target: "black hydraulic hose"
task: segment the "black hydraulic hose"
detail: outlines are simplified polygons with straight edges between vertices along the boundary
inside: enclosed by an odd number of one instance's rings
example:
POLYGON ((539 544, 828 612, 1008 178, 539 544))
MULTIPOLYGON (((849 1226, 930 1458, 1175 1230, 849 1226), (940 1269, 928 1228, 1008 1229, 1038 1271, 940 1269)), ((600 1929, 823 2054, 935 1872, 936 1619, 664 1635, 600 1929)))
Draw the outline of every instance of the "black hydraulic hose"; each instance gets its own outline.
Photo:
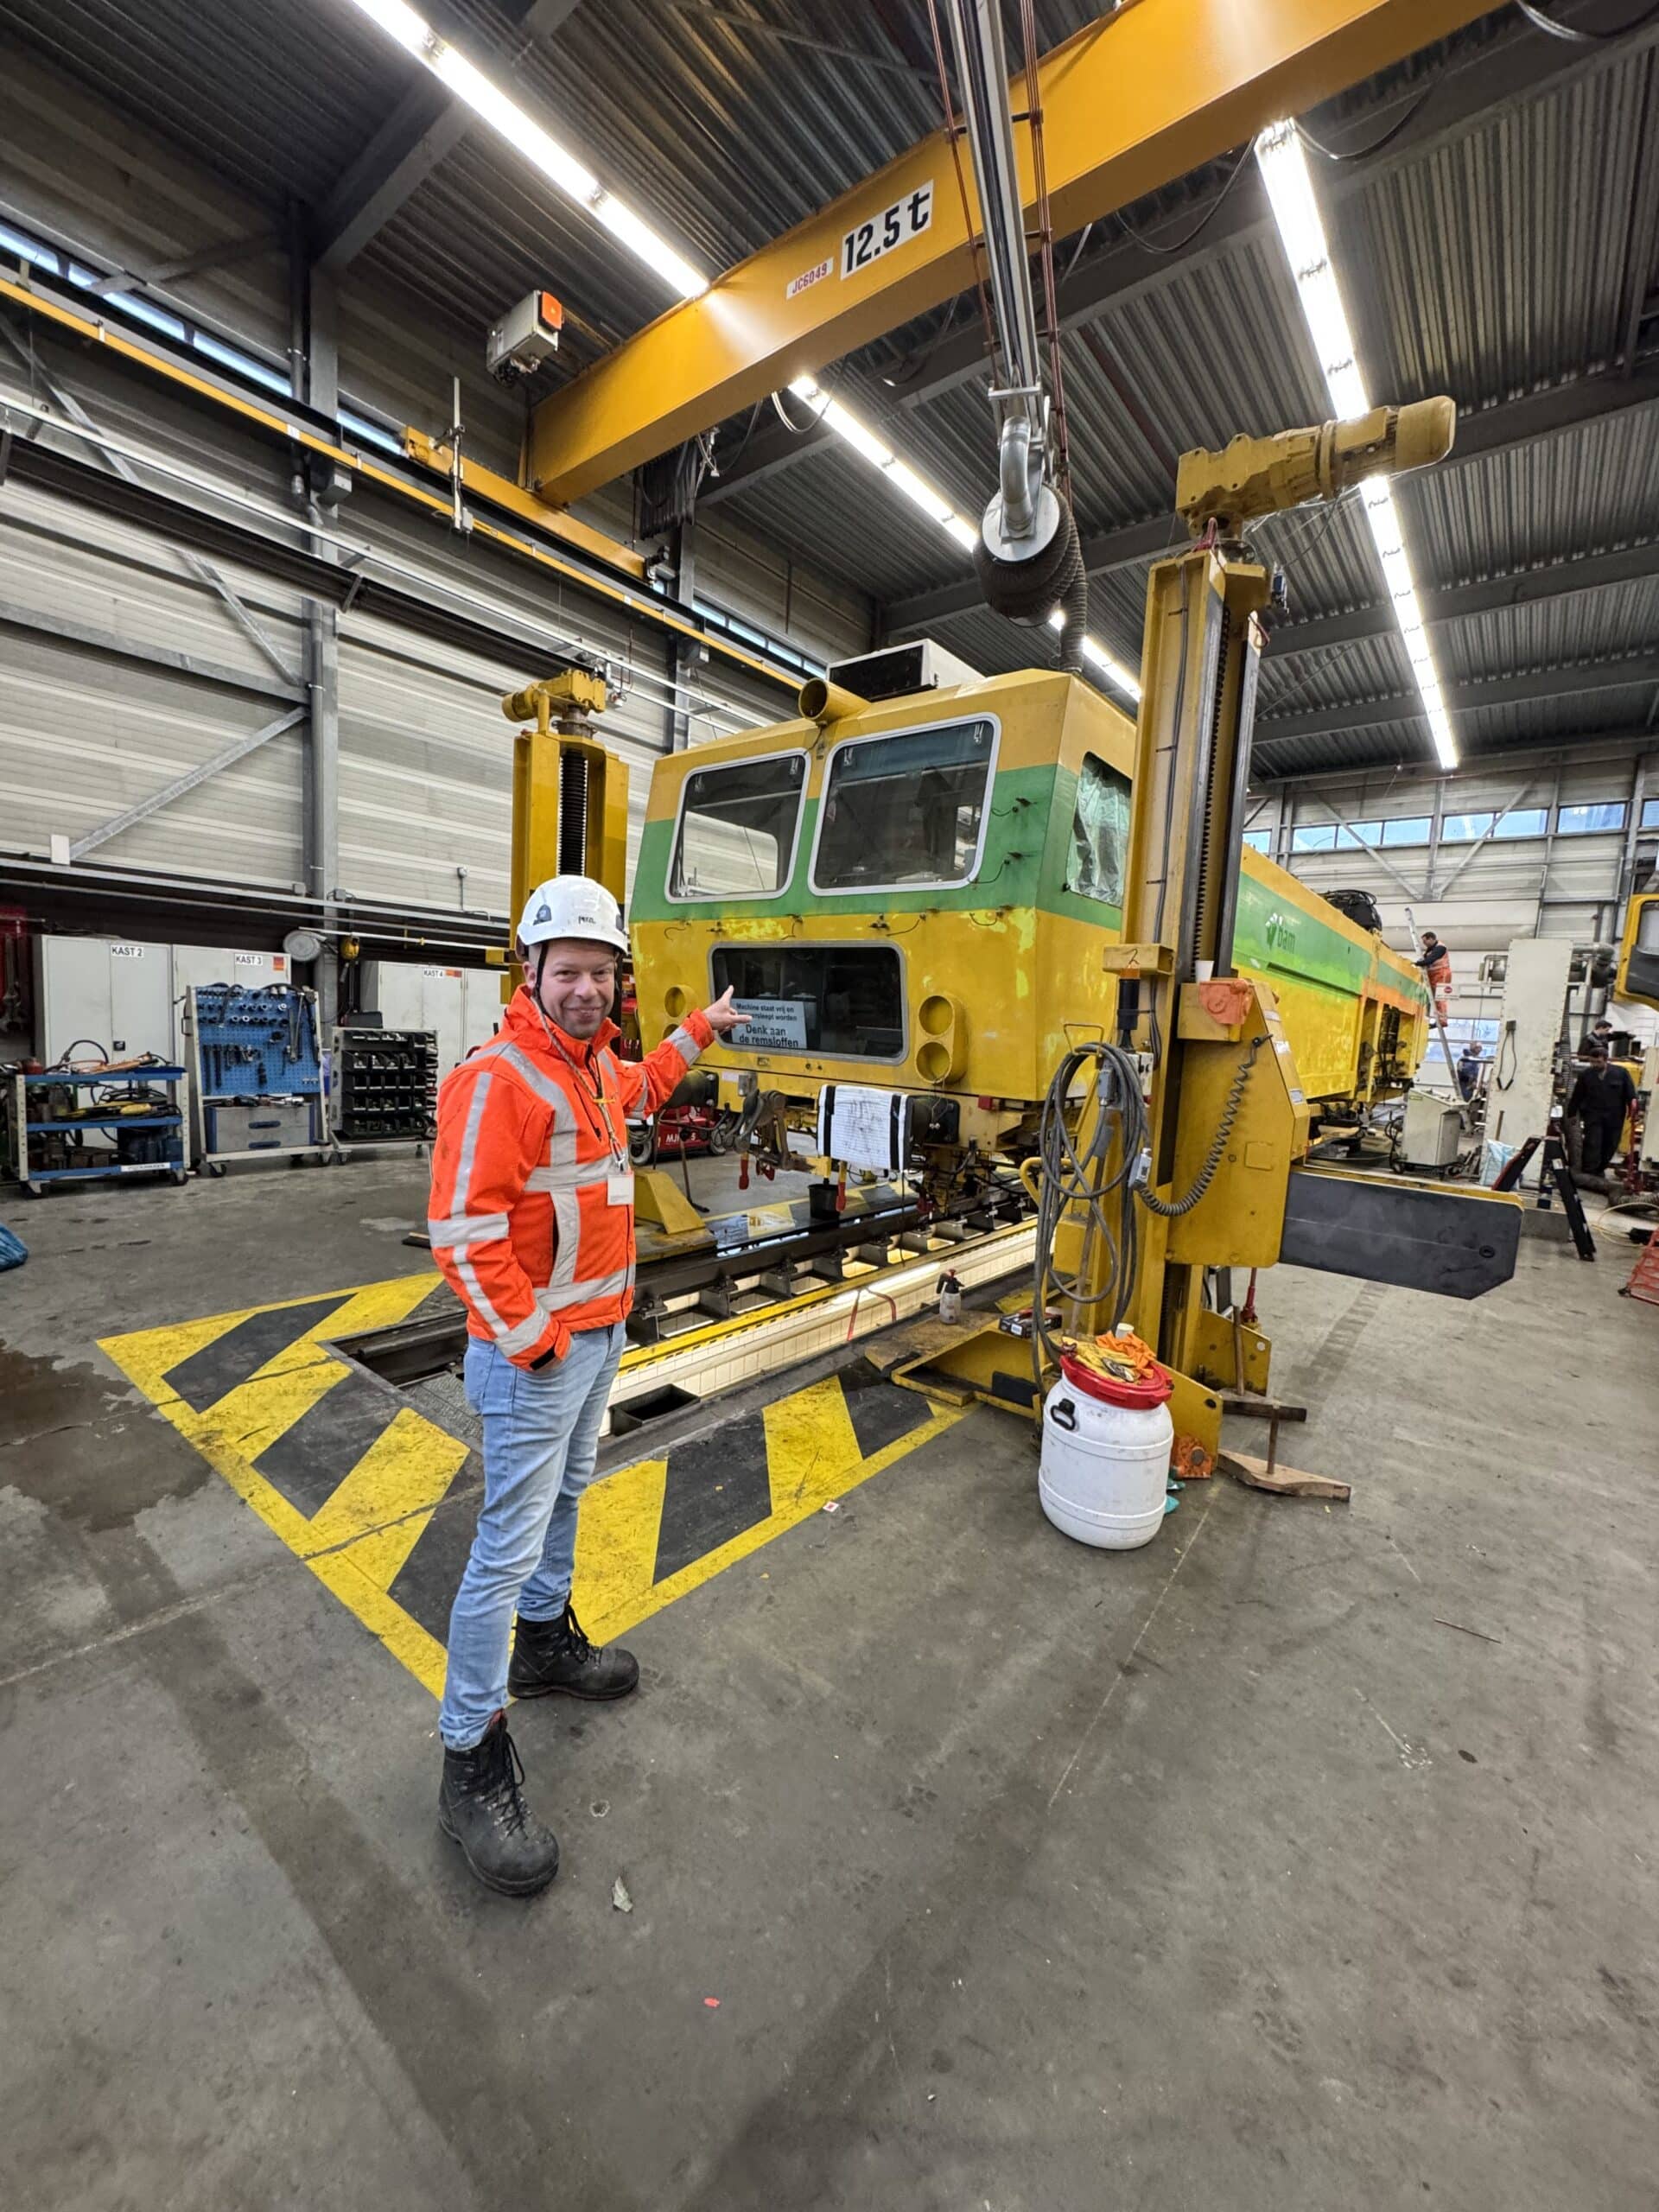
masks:
POLYGON ((1164 1201, 1158 1199, 1143 1183, 1138 1189, 1138 1195, 1149 1211, 1166 1219, 1178 1219, 1194 1209, 1207 1192, 1236 1121, 1257 1052, 1267 1041, 1266 1035, 1258 1035, 1251 1043, 1244 1059, 1238 1065, 1204 1164, 1186 1193, 1179 1200, 1164 1201))
POLYGON ((1083 643, 1087 632, 1089 607, 1088 577, 1079 546, 1071 578, 1060 600, 1062 618, 1060 667, 1066 672, 1081 676, 1084 666, 1083 643))
POLYGON ((1615 43, 1634 31, 1640 29, 1659 15, 1659 4, 1648 6, 1621 25, 1596 32, 1563 22, 1549 16, 1529 0, 1515 0, 1518 11, 1535 29, 1564 41, 1587 47, 1615 43))

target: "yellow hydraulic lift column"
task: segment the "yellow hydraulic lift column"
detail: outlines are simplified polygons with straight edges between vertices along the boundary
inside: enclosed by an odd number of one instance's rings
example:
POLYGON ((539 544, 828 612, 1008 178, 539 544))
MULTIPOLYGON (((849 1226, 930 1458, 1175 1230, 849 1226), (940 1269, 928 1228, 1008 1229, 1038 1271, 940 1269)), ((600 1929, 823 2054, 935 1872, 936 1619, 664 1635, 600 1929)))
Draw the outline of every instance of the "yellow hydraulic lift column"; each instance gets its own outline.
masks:
MULTIPOLYGON (((1119 1034, 1147 1071, 1147 1196, 1140 1222, 1140 1270, 1130 1319, 1178 1379, 1173 1412, 1179 1432, 1195 1435, 1212 1452, 1218 1440, 1219 1405, 1186 1378, 1217 1373, 1203 1298, 1204 1268, 1268 1265, 1276 1258, 1287 1170, 1306 1148, 1308 1117, 1271 990, 1233 975, 1231 956, 1256 677, 1271 581, 1262 565, 1206 544, 1155 567, 1148 582, 1123 942, 1104 955, 1119 980, 1119 1034), (1227 1126, 1224 1154, 1204 1179, 1214 1133, 1227 1126)), ((1266 1346, 1261 1344, 1258 1385, 1266 1382, 1266 1346)))
POLYGON ((1368 477, 1401 474, 1440 458, 1451 446, 1456 413, 1450 400, 1437 399, 1183 456, 1175 505, 1200 541, 1188 552, 1155 565, 1148 580, 1123 940, 1104 956, 1120 978, 1118 1033, 1147 1070, 1147 1157, 1133 1323, 1175 1378, 1175 1427, 1213 1454, 1219 1440, 1218 1382, 1265 1388, 1269 1346, 1253 1332, 1239 1332, 1204 1303, 1205 1270, 1268 1266, 1280 1259, 1292 1166, 1306 1153, 1309 1113, 1272 989, 1233 972, 1232 953, 1257 674, 1272 581, 1244 540, 1249 523, 1313 499, 1333 499, 1368 477))
MULTIPOLYGON (((1205 1270, 1272 1266, 1281 1255, 1293 1170, 1307 1149, 1308 1110, 1271 988, 1233 972, 1232 952, 1257 671, 1272 579, 1244 541, 1251 520, 1439 459, 1450 447, 1456 414, 1450 400, 1437 399, 1183 456, 1176 504, 1198 543, 1154 566, 1148 581, 1122 934, 1103 955, 1118 985, 1115 1039, 1085 1047, 1077 1062, 1090 1088, 1068 1105, 1074 1162, 1093 1164, 1093 1188, 1073 1169, 1047 1254, 1039 1226, 1036 1301, 1044 1313, 1054 1289, 1064 1334, 1090 1336, 1126 1317, 1173 1377, 1172 1415, 1182 1452, 1218 1449, 1224 1388, 1266 1389, 1268 1340, 1204 1303, 1205 1270), (1145 1107, 1124 1092, 1125 1054, 1130 1055, 1145 1107), (1123 1158, 1133 1123, 1140 1156, 1123 1158)), ((1048 1377, 1039 1353, 1035 1380, 1019 1376, 1020 1353, 997 1324, 926 1363, 991 1401, 1037 1412, 1048 1377)), ((1395 1195, 1371 1181, 1348 1202, 1319 1265, 1371 1232, 1373 1202, 1395 1195)), ((1054 1191, 1052 1173, 1033 1160, 1022 1170, 1034 1198, 1054 1191)))
POLYGON ((628 798, 626 770, 591 734, 591 718, 606 709, 609 694, 601 676, 573 669, 503 697, 502 711, 509 721, 534 722, 519 733, 514 745, 511 911, 515 925, 531 887, 557 874, 584 874, 601 882, 621 905, 625 902, 628 798))
MULTIPOLYGON (((586 874, 602 883, 622 907, 626 905, 628 797, 627 766, 591 734, 591 720, 607 706, 608 690, 602 677, 582 669, 572 669, 504 696, 501 709, 509 721, 532 722, 514 741, 511 910, 515 925, 532 886, 556 874, 586 874)), ((702 1217, 663 1170, 645 1167, 635 1173, 636 1217, 676 1236, 701 1230, 702 1217)), ((517 986, 510 972, 503 983, 504 1001, 517 986)))

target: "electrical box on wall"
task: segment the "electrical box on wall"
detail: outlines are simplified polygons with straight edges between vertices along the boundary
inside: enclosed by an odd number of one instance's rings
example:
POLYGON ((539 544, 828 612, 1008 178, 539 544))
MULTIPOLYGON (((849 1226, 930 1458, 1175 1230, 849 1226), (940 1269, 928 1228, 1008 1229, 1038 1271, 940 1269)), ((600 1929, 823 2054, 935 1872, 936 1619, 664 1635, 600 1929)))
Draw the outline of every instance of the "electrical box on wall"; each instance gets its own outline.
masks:
POLYGON ((562 304, 553 294, 544 289, 530 294, 505 313, 489 333, 486 346, 486 364, 493 377, 506 384, 534 376, 556 357, 560 346, 563 314, 562 304))

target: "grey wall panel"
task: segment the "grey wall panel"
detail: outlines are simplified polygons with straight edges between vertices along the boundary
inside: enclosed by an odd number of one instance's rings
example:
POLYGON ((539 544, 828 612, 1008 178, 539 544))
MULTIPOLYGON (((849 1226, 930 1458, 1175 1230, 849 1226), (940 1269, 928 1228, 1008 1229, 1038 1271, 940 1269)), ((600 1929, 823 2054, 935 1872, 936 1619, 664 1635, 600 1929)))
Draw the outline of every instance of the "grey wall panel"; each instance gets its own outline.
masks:
MULTIPOLYGON (((13 637, 0 664, 0 758, 4 763, 3 848, 46 858, 54 835, 74 841, 270 721, 277 708, 146 669, 124 672, 118 686, 85 656, 39 639, 13 637)), ((283 735, 98 848, 99 862, 257 883, 293 884, 300 876, 301 758, 297 732, 283 735)))
MULTIPOLYGON (((464 903, 457 865, 467 868, 464 905, 505 914, 509 893, 512 766, 514 727, 500 713, 500 695, 537 671, 499 665, 438 641, 417 641, 385 624, 351 614, 345 619, 340 666, 341 887, 359 895, 441 906, 464 903)), ((595 734, 622 762, 630 783, 630 880, 643 820, 652 765, 660 755, 664 725, 658 703, 632 695, 599 718, 595 734)))
POLYGON ((511 734, 497 709, 490 682, 408 657, 400 635, 385 636, 383 626, 354 622, 341 641, 340 681, 340 887, 352 894, 433 906, 472 906, 501 913, 507 906, 511 804, 511 734))
POLYGON ((795 717, 795 688, 780 685, 734 665, 713 662, 694 671, 693 681, 706 702, 693 711, 689 740, 693 747, 717 736, 730 735, 745 728, 764 727, 795 717))
MULTIPOLYGON (((162 648, 262 679, 268 664, 215 594, 183 569, 175 550, 84 509, 14 482, 0 506, 0 600, 19 612, 25 626, 0 626, 0 755, 6 793, 0 840, 10 849, 47 855, 54 835, 75 840, 274 719, 284 703, 26 627, 29 613, 105 633, 139 652, 162 648)), ((99 848, 102 862, 287 885, 300 876, 301 766, 297 733, 280 738, 99 848)), ((267 603, 259 619, 280 653, 297 670, 302 645, 293 613, 267 603)))
POLYGON ((759 537, 716 509, 697 524, 697 588, 700 594, 757 622, 772 636, 791 638, 804 652, 825 661, 864 651, 871 640, 872 602, 862 594, 821 573, 785 548, 759 537))
POLYGON ((38 434, 79 461, 100 463, 98 435, 156 463, 153 472, 128 458, 141 480, 218 512, 217 493, 228 495, 222 512, 261 529, 292 524, 291 461, 274 437, 251 435, 227 413, 201 406, 178 390, 112 356, 57 340, 41 324, 21 321, 9 308, 0 305, 0 323, 29 340, 36 369, 20 362, 13 347, 0 337, 0 397, 50 408, 54 391, 65 395, 83 410, 93 429, 38 434), (241 502, 252 502, 260 512, 251 516, 241 502))
MULTIPOLYGON (((160 648, 261 680, 276 676, 270 662, 213 586, 187 567, 179 548, 90 508, 19 482, 11 484, 0 504, 0 602, 104 633, 138 648, 160 648)), ((219 573, 249 609, 288 669, 297 676, 304 670, 302 603, 297 596, 218 563, 219 573)))

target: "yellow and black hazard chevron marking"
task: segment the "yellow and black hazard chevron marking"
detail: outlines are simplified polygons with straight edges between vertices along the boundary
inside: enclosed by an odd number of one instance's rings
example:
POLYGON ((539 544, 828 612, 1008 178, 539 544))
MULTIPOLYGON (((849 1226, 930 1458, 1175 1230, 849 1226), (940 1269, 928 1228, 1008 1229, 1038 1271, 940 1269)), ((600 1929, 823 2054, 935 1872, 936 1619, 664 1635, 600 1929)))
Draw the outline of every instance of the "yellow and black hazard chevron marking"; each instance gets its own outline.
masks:
MULTIPOLYGON (((101 1339, 100 1348, 322 1582, 435 1696, 442 1694, 447 1614, 470 1546, 480 1494, 475 1482, 451 1492, 468 1459, 467 1446, 331 1348, 334 1341, 405 1320, 439 1285, 434 1273, 101 1339)), ((957 1421, 963 1414, 887 1384, 865 1360, 595 1482, 584 1497, 578 1528, 575 1601, 586 1629, 599 1641, 613 1639, 782 1534, 957 1421)))
POLYGON ((100 1340, 102 1349, 317 1577, 435 1694, 441 1694, 444 1659, 442 1642, 390 1597, 391 1586, 468 1457, 466 1445, 437 1427, 329 1348, 324 1338, 384 1328, 408 1318, 439 1284, 431 1273, 100 1340))

